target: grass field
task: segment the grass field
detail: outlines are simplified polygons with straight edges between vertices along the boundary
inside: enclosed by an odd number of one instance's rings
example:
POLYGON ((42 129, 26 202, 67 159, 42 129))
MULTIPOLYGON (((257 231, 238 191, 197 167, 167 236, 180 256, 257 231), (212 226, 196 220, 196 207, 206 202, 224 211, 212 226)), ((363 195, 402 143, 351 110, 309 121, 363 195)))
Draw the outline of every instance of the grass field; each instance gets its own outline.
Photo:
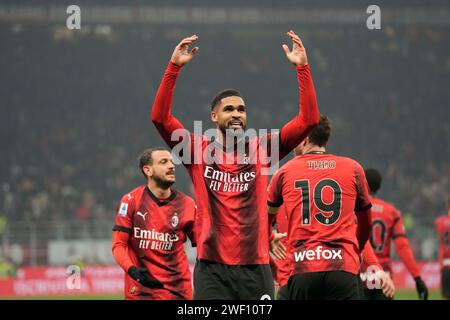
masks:
MULTIPOLYGON (((0 299, 13 300, 122 300, 124 295, 72 295, 70 296, 45 296, 23 297, 16 297, 0 298, 0 299)), ((417 292, 414 290, 399 290, 396 292, 395 299, 398 300, 418 300, 417 292)), ((429 300, 441 300, 441 295, 439 290, 431 290, 429 294, 429 300)))

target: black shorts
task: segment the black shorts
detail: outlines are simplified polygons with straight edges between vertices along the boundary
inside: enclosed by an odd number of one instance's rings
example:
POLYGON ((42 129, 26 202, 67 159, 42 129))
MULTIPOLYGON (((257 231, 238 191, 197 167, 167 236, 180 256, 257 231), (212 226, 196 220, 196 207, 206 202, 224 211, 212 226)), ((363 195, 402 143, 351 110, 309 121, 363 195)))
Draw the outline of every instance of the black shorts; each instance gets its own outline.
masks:
POLYGON ((367 300, 389 300, 393 300, 393 298, 388 297, 384 295, 381 289, 372 289, 364 288, 364 299, 367 300))
POLYGON ((328 271, 326 272, 316 272, 300 274, 295 275, 290 278, 288 283, 289 297, 290 300, 357 300, 361 299, 359 281, 359 276, 343 271, 328 271))
POLYGON ((442 296, 446 299, 450 299, 450 268, 446 268, 442 270, 441 275, 441 292, 442 296))
POLYGON ((197 260, 194 270, 194 300, 247 300, 274 299, 274 285, 270 265, 229 265, 203 260, 197 260))

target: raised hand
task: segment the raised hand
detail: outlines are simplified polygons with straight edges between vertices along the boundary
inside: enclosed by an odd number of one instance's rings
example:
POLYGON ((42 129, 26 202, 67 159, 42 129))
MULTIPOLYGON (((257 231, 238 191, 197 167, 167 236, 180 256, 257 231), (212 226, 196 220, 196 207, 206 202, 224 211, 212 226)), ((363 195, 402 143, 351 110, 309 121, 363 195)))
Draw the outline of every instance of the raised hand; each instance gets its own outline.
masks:
POLYGON ((199 49, 198 47, 194 47, 190 52, 189 49, 189 45, 198 40, 198 36, 196 35, 192 35, 192 36, 185 38, 176 46, 174 50, 170 61, 178 65, 182 66, 192 60, 192 59, 196 53, 199 49))
POLYGON ((286 55, 286 56, 290 62, 297 66, 303 66, 307 64, 308 64, 307 58, 306 51, 299 36, 296 34, 291 30, 286 34, 291 38, 293 44, 292 46, 292 50, 289 50, 289 47, 285 44, 282 45, 282 47, 286 55))

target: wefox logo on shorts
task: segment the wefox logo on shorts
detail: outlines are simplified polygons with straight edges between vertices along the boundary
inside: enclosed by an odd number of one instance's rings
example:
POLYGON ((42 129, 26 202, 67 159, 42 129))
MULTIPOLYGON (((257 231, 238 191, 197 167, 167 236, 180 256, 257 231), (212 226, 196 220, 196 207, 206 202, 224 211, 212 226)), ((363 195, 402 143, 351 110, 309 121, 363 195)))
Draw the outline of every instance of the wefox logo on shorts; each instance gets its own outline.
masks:
POLYGON ((334 259, 343 259, 342 256, 342 250, 340 249, 337 250, 333 249, 329 250, 329 249, 322 250, 323 248, 322 246, 318 246, 315 250, 310 249, 297 252, 294 253, 295 261, 296 262, 308 260, 310 261, 315 260, 321 260, 323 259, 327 260, 334 259))

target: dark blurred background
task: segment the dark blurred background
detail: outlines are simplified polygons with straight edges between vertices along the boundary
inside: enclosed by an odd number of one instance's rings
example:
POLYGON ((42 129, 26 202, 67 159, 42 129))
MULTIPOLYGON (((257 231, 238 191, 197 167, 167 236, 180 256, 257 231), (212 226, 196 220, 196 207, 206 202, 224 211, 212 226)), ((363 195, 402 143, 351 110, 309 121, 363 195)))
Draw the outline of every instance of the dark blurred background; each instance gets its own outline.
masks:
MULTIPOLYGON (((434 231, 434 219, 445 212, 445 200, 450 192, 450 91, 450 7, 447 1, 400 1, 392 3, 377 2, 381 9, 381 30, 369 30, 366 26, 368 2, 292 1, 256 1, 245 2, 173 1, 78 1, 81 11, 81 30, 67 30, 65 8, 72 3, 62 1, 1 1, 0 6, 0 109, 1 113, 0 194, 0 252, 3 259, 8 259, 18 265, 66 263, 72 253, 89 262, 102 263, 112 262, 109 245, 116 208, 122 195, 144 181, 137 167, 137 157, 143 149, 164 144, 150 121, 151 107, 160 81, 173 49, 181 38, 195 33, 200 36, 198 56, 182 71, 175 92, 173 111, 188 129, 193 129, 193 120, 202 120, 204 129, 210 128, 209 103, 216 92, 231 86, 242 91, 248 107, 249 128, 279 128, 298 112, 298 95, 295 71, 286 59, 281 47, 284 42, 290 45, 285 32, 292 28, 301 36, 307 51, 321 112, 331 117, 334 131, 328 148, 330 152, 355 158, 365 167, 376 167, 382 172, 384 180, 379 195, 397 206, 402 212, 411 243, 418 259, 437 259, 437 241, 434 231), (98 250, 85 255, 87 248, 51 252, 51 246, 66 241, 85 241, 86 246, 99 240, 98 250)), ((177 188, 192 196, 191 185, 185 170, 181 165, 177 170, 177 188)))

